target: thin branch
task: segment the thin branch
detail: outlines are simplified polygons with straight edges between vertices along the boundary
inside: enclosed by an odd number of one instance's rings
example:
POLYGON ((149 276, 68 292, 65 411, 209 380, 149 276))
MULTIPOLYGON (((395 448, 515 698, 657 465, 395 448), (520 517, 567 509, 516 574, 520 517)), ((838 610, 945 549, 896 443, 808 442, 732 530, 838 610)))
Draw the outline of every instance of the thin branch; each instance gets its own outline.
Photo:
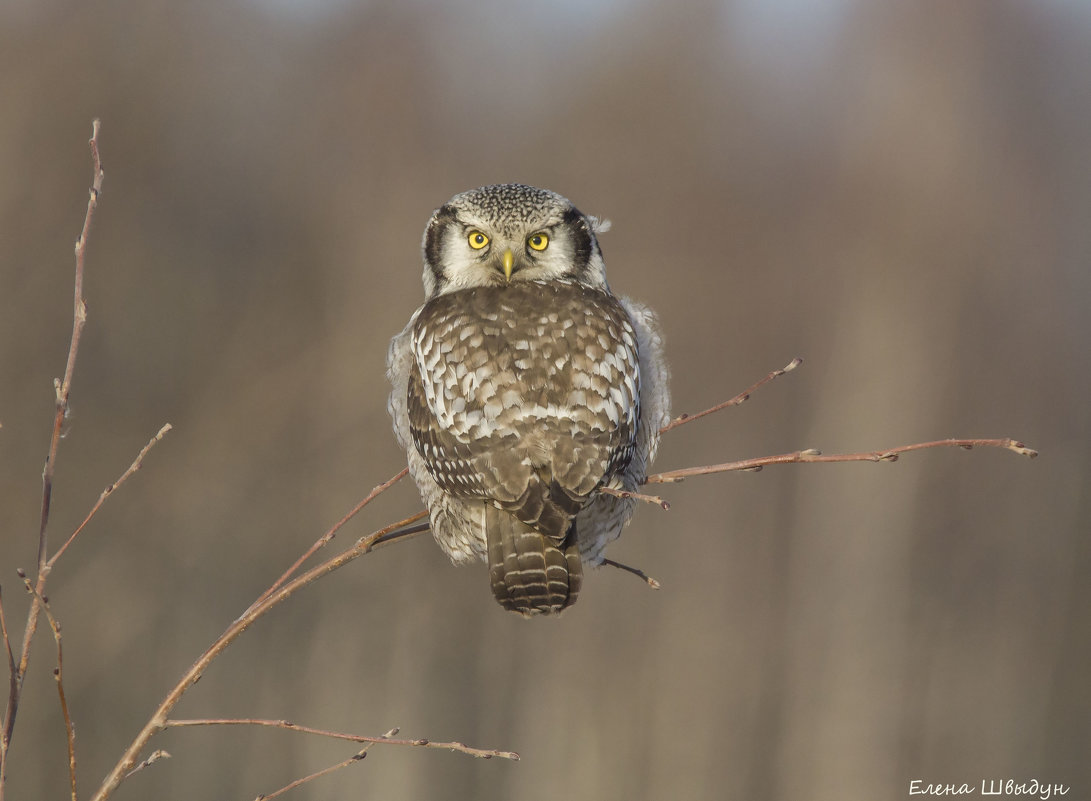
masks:
POLYGON ((750 395, 760 387, 793 370, 802 364, 802 358, 797 357, 784 367, 771 372, 739 394, 728 400, 692 415, 684 413, 673 420, 659 430, 660 435, 680 426, 732 406, 737 406, 749 399, 750 395))
MULTIPOLYGON (((2 597, 2 589, 0 589, 0 632, 7 658, 9 671, 10 690, 11 694, 17 692, 16 675, 16 666, 9 636, 6 624, 6 619, 3 608, 2 597)), ((0 741, 0 745, 3 745, 3 741, 0 741)))
POLYGON ((64 689, 61 662, 61 645, 59 629, 54 629, 54 633, 57 639, 58 661, 58 666, 54 671, 54 675, 57 685, 58 694, 66 731, 69 763, 69 772, 71 796, 72 801, 77 801, 76 768, 75 735, 74 725, 72 721, 64 689))
POLYGON ((630 573, 642 579, 653 589, 658 590, 661 586, 658 581, 641 570, 637 568, 609 559, 604 558, 601 563, 603 565, 617 568, 630 573))
POLYGON ((365 758, 372 744, 368 744, 347 759, 297 779, 278 789, 269 794, 263 793, 258 795, 254 801, 265 801, 279 796, 304 784, 361 761, 365 758))
POLYGON ((63 653, 61 633, 61 627, 52 612, 48 603, 48 599, 38 593, 24 572, 20 570, 19 575, 23 579, 27 592, 35 598, 44 612, 54 637, 57 651, 57 666, 53 672, 57 687, 62 714, 66 732, 71 801, 77 801, 75 738, 75 732, 68 705, 63 683, 63 653))
POLYGON ((864 461, 876 462, 883 461, 896 461, 901 453, 937 447, 958 447, 969 450, 975 447, 995 447, 1007 449, 1030 458, 1037 457, 1037 451, 1026 447, 1023 443, 1012 439, 947 439, 907 445, 884 450, 854 453, 825 455, 815 449, 712 465, 686 468, 654 474, 647 477, 645 484, 678 482, 692 476, 735 471, 757 471, 770 464, 843 462, 864 461))
POLYGON ((23 681, 27 671, 31 643, 37 630, 40 607, 37 597, 44 594, 46 580, 50 569, 47 560, 47 532, 56 459, 64 423, 69 409, 69 395, 82 331, 87 318, 86 306, 83 295, 83 281, 87 238, 101 191, 104 176, 98 146, 100 121, 96 118, 92 124, 92 136, 89 142, 93 165, 93 179, 82 229, 74 249, 75 262, 73 329, 63 379, 54 380, 56 407, 53 428, 47 457, 43 471, 43 485, 37 563, 36 597, 32 599, 24 632, 21 651, 15 678, 15 692, 10 695, 5 714, 0 750, 0 800, 4 795, 7 771, 7 757, 16 719, 23 681))
MULTIPOLYGON (((364 747, 346 760, 293 781, 270 794, 261 794, 254 801, 267 801, 306 783, 358 762, 365 758, 373 743, 367 743, 364 747)), ((393 728, 383 735, 383 739, 389 739, 398 733, 398 728, 393 728)))
MULTIPOLYGON (((151 738, 166 727, 169 715, 188 689, 199 680, 210 663, 256 621, 300 589, 329 574, 370 551, 373 545, 383 537, 398 528, 420 519, 424 513, 419 513, 359 539, 354 545, 284 584, 271 593, 263 593, 263 600, 256 602, 231 624, 204 652, 168 693, 95 793, 90 801, 102 801, 110 796, 135 766, 141 753, 151 738)), ((330 538, 379 494, 374 492, 330 528, 322 537, 330 538)))
POLYGON ((300 725, 284 720, 256 719, 252 718, 240 719, 227 719, 210 718, 206 719, 170 719, 165 722, 166 727, 181 727, 227 725, 259 726, 268 727, 360 743, 386 744, 450 750, 479 758, 488 759, 496 757, 519 761, 520 756, 514 752, 471 747, 459 742, 437 742, 426 739, 392 739, 386 736, 378 737, 344 733, 300 725))
POLYGON ((286 570, 254 603, 251 608, 264 601, 281 586, 315 553, 331 541, 339 528, 343 525, 376 497, 390 488, 408 474, 408 466, 389 479, 376 487, 350 511, 344 517, 341 521, 325 533, 286 570))
POLYGON ((153 446, 157 444, 173 427, 167 422, 141 450, 133 462, 120 477, 103 491, 85 518, 63 545, 47 562, 47 567, 51 569, 60 557, 86 526, 95 515, 108 497, 115 491, 130 477, 142 467, 144 459, 153 446))
POLYGON ((87 319, 86 304, 83 295, 83 285, 86 244, 104 177, 98 147, 100 122, 97 118, 93 123, 92 137, 89 142, 93 163, 93 183, 90 189, 84 224, 75 246, 74 312, 72 336, 63 379, 55 381, 56 405, 53 433, 43 475, 43 498, 40 530, 38 564, 41 569, 46 563, 46 529, 49 515, 52 484, 58 447, 64 421, 68 411, 71 384, 83 328, 87 319))
POLYGON ((600 487, 599 492, 623 499, 627 499, 631 498, 637 500, 659 506, 666 512, 671 508, 669 503, 658 496, 639 493, 634 491, 620 490, 608 487, 600 487))
MULTIPOLYGON (((6 619, 3 608, 2 599, 2 590, 0 590, 0 632, 2 636, 4 648, 6 652, 9 672, 9 686, 8 709, 14 708, 17 704, 19 692, 19 686, 17 678, 17 669, 6 624, 6 619)), ((7 737, 0 737, 0 768, 6 765, 7 737)), ((2 777, 0 777, 0 798, 3 794, 2 777)))

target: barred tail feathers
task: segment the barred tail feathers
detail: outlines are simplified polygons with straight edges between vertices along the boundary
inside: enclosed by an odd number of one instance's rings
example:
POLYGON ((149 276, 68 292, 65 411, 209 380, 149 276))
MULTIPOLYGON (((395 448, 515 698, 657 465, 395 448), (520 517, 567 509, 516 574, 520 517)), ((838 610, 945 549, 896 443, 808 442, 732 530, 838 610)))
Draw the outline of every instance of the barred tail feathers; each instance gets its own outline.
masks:
POLYGON ((510 513, 486 503, 485 524, 491 587, 496 599, 504 608, 527 616, 557 613, 575 602, 582 584, 582 567, 573 524, 564 540, 560 543, 523 522, 510 513))

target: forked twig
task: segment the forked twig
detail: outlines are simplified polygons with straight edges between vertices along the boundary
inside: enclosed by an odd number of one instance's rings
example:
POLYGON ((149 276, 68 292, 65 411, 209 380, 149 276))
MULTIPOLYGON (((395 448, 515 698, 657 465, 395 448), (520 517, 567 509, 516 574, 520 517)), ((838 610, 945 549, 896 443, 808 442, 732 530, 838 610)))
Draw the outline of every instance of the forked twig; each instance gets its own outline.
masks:
POLYGON ((24 632, 20 655, 9 694, 0 740, 0 800, 4 797, 7 772, 7 758, 14 729, 23 682, 27 671, 31 643, 37 630, 40 607, 38 598, 44 594, 46 580, 50 569, 47 560, 48 543, 47 532, 56 459, 64 423, 69 409, 69 395, 82 332, 87 318, 86 306, 83 295, 83 284, 86 244, 104 178, 98 146, 100 121, 96 119, 92 124, 92 136, 89 142, 93 165, 93 179, 82 229, 74 249, 75 261, 73 328, 63 378, 54 380, 56 406, 51 438, 43 473, 43 484, 37 562, 37 578, 24 632))
POLYGON ((519 761, 520 756, 514 752, 472 747, 460 742, 438 742, 425 739, 393 739, 386 735, 379 737, 351 734, 300 725, 284 720, 256 719, 225 719, 209 718, 207 719, 168 719, 165 723, 165 727, 214 726, 218 725, 253 726, 269 727, 360 743, 385 744, 450 750, 485 759, 496 757, 519 761))
MULTIPOLYGON (((253 604, 212 643, 168 693, 92 797, 91 801, 102 801, 110 796, 137 763, 140 754, 150 739, 168 725, 168 716, 189 688, 199 680, 210 663, 253 623, 302 588, 331 573, 370 551, 375 543, 394 530, 419 520, 425 513, 421 512, 360 538, 354 545, 279 586, 272 593, 263 593, 263 599, 253 604)), ((380 493, 374 491, 329 529, 319 541, 330 539, 380 493)), ((380 487, 392 486, 397 479, 397 474, 380 487)))
MULTIPOLYGON (((60 628, 48 605, 43 592, 49 574, 56 562, 96 514, 108 497, 115 491, 132 475, 142 467, 143 461, 151 449, 172 427, 167 423, 141 450, 133 462, 120 477, 103 491, 89 513, 64 544, 46 563, 44 568, 39 574, 37 583, 33 585, 22 570, 17 571, 32 598, 32 605, 45 612, 57 645, 57 667, 54 671, 62 714, 67 732, 72 799, 76 799, 74 729, 63 684, 63 658, 60 628)), ((20 690, 17 671, 11 651, 5 624, 2 630, 8 654, 11 679, 11 697, 17 707, 20 690)))

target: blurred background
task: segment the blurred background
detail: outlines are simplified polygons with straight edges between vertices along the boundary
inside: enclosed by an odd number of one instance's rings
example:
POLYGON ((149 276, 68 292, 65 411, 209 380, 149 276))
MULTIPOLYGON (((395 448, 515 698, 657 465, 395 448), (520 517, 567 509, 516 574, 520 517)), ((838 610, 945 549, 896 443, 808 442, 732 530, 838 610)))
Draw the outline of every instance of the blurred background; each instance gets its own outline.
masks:
MULTIPOLYGON (((194 658, 331 523, 404 464, 386 414, 386 345, 421 301, 419 240, 430 212, 458 190, 514 180, 552 188, 614 225, 602 240, 613 288, 657 307, 667 336, 676 412, 698 412, 800 355, 807 363, 742 406, 670 433, 656 467, 669 469, 816 447, 828 452, 878 449, 944 437, 1017 437, 1043 453, 1033 462, 1001 450, 924 450, 892 464, 793 465, 660 487, 673 510, 645 507, 608 554, 659 579, 658 593, 618 569, 592 571, 577 605, 560 619, 525 621, 497 607, 482 567, 454 568, 427 535, 372 554, 300 593, 249 630, 185 697, 175 717, 263 717, 376 736, 397 725, 405 735, 520 751, 521 763, 391 747, 285 797, 308 799, 831 799, 908 797, 911 784, 1036 780, 1091 794, 1091 551, 1091 413, 1091 6, 1075 0, 882 2, 565 0, 553 3, 254 0, 179 2, 4 0, 0 7, 0 569, 8 627, 20 634, 28 605, 14 569, 34 567, 44 459, 71 329, 73 246, 86 209, 91 119, 99 116, 106 181, 88 252, 85 292, 89 313, 57 468, 50 536, 55 549, 163 422, 175 427, 57 565, 48 592, 64 631, 66 685, 76 725, 81 792, 88 796, 194 658)), ((151 744, 174 755, 126 781, 116 799, 248 799, 352 755, 356 746, 277 730, 170 729, 151 744)), ((67 798, 66 745, 52 677, 55 649, 45 629, 38 634, 11 754, 11 799, 67 798)), ((415 488, 404 481, 345 529, 336 547, 420 508, 415 488)))

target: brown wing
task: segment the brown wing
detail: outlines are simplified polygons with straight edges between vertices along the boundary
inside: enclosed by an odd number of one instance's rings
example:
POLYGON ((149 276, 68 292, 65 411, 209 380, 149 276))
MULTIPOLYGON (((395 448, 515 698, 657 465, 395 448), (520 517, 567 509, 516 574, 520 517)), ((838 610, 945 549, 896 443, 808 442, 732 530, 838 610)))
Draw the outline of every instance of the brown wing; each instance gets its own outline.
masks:
POLYGON ((429 301, 419 313, 413 333, 414 365, 410 376, 407 401, 412 439, 438 485, 455 496, 489 501, 559 543, 566 536, 572 516, 588 503, 595 489, 608 483, 625 469, 632 455, 639 416, 639 373, 635 334, 626 311, 610 293, 569 282, 525 283, 501 287, 483 287, 447 293, 429 301))

